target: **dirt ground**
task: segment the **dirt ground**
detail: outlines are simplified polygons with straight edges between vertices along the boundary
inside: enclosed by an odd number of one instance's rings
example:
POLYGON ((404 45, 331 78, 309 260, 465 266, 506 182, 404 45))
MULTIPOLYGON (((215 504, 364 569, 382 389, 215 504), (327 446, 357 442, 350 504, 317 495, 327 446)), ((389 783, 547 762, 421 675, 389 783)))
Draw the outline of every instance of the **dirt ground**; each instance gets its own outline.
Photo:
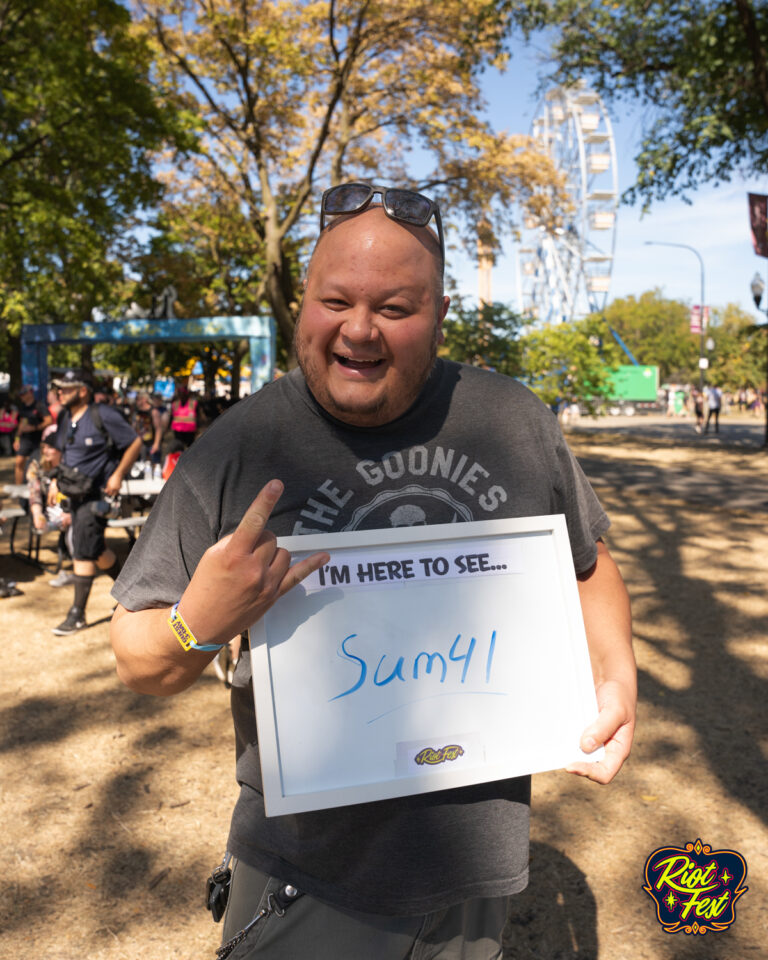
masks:
MULTIPOLYGON (((534 777, 531 883, 514 901, 506 934, 506 957, 527 960, 743 960, 765 956, 768 921, 768 654, 766 452, 722 447, 702 453, 697 447, 579 433, 570 437, 614 522, 608 540, 632 594, 640 684, 639 722, 634 751, 618 780, 604 788, 557 771, 534 777), (656 922, 654 904, 642 889, 644 861, 655 848, 699 839, 716 849, 737 849, 747 861, 749 890, 736 905, 736 921, 728 930, 703 936, 669 935, 656 922)), ((69 639, 54 638, 49 629, 63 618, 71 601, 70 590, 49 588, 50 575, 9 559, 7 532, 0 541, 0 576, 16 578, 24 596, 0 600, 4 662, 0 767, 3 877, 0 946, 1 960, 24 956, 53 960, 194 960, 214 957, 220 932, 202 906, 203 879, 222 854, 236 789, 227 691, 210 670, 189 692, 168 701, 134 694, 117 682, 107 634, 112 605, 107 578, 96 581, 88 611, 90 627, 69 639)), ((10 460, 0 461, 0 482, 10 481, 10 460)), ((128 542, 121 532, 113 541, 124 552, 128 542)))

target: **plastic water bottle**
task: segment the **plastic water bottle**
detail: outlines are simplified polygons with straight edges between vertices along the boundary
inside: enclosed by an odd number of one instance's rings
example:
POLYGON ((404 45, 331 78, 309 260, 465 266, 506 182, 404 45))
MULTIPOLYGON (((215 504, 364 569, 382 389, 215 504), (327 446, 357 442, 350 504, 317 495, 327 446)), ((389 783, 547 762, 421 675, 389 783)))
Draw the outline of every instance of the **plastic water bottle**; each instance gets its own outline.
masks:
POLYGON ((157 481, 162 479, 162 470, 161 465, 158 463, 154 465, 153 472, 153 479, 157 481))
POLYGON ((144 467, 144 480, 152 480, 152 466, 150 461, 146 461, 144 467))

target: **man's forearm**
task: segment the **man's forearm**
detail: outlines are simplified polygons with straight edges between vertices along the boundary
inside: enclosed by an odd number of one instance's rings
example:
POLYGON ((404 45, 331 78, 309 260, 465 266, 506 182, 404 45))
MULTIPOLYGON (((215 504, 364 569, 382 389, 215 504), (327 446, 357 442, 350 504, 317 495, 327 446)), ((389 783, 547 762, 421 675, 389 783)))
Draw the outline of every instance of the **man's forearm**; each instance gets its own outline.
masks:
POLYGON ((636 691, 636 667, 632 646, 631 615, 629 597, 621 575, 606 546, 601 541, 597 543, 598 555, 595 567, 588 575, 579 578, 578 586, 593 672, 595 687, 609 679, 620 681, 635 695, 636 691))
POLYGON ((111 621, 110 639, 116 657, 118 678, 135 692, 166 696, 176 694, 191 686, 216 654, 184 649, 168 625, 171 607, 130 612, 119 604, 111 621))
POLYGON ((140 454, 142 443, 141 438, 137 437, 125 450, 117 467, 115 472, 119 473, 120 477, 124 478, 128 473, 140 454))

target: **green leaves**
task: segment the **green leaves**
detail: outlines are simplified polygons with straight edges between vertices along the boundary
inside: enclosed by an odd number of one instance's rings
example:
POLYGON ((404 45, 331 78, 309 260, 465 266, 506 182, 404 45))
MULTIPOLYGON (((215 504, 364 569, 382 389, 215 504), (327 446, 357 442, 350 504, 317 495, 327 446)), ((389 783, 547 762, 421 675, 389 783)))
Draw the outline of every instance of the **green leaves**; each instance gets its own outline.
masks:
POLYGON ((768 69, 765 62, 768 33, 768 5, 747 0, 682 0, 673 4, 662 0, 624 0, 620 3, 606 3, 601 0, 556 0, 546 3, 529 2, 512 6, 511 13, 527 33, 549 28, 553 37, 550 57, 555 65, 548 79, 561 83, 584 78, 606 97, 620 104, 623 98, 637 98, 649 108, 644 115, 641 150, 635 159, 639 170, 637 182, 625 193, 625 199, 649 205, 652 200, 693 189, 699 184, 713 180, 728 181, 734 169, 746 174, 762 174, 768 170, 768 69))
POLYGON ((526 383, 549 406, 578 403, 590 413, 595 413, 603 400, 612 390, 611 373, 622 360, 620 353, 604 321, 591 317, 581 321, 550 326, 530 331, 523 339, 523 363, 526 383))
POLYGON ((479 78, 485 66, 503 62, 510 15, 490 0, 445 0, 437 5, 419 0, 249 0, 220 0, 216 5, 144 0, 138 27, 157 50, 156 69, 169 103, 198 115, 201 150, 174 158, 174 170, 166 179, 166 201, 176 209, 200 209, 210 201, 241 212, 246 229, 240 239, 264 267, 252 279, 251 296, 275 316, 283 350, 289 360, 300 295, 302 263, 316 234, 315 209, 322 188, 335 181, 363 177, 415 186, 442 201, 449 221, 474 250, 479 218, 489 221, 488 244, 492 249, 503 231, 513 229, 520 204, 541 215, 558 205, 558 179, 548 160, 535 151, 530 139, 495 133, 484 120, 479 78), (417 153, 419 173, 411 166, 417 153))
POLYGON ((522 317, 502 303, 482 304, 478 307, 467 303, 459 298, 453 298, 450 311, 443 324, 445 343, 440 349, 440 355, 456 361, 490 369, 508 376, 518 378, 523 375, 521 333, 524 321, 522 317))
POLYGON ((548 405, 579 403, 590 412, 595 412, 612 388, 611 373, 623 358, 605 322, 595 316, 573 323, 526 330, 523 318, 502 303, 482 304, 479 308, 460 301, 454 302, 444 323, 445 343, 440 349, 440 356, 489 369, 523 381, 548 405))
POLYGON ((27 322, 89 320, 93 306, 108 304, 113 288, 123 277, 115 242, 131 226, 133 213, 157 201, 159 188, 152 171, 152 153, 169 138, 188 143, 173 114, 159 104, 149 79, 151 58, 147 44, 134 34, 127 9, 115 0, 8 0, 0 17, 0 288, 0 320, 15 331, 22 314, 27 322))

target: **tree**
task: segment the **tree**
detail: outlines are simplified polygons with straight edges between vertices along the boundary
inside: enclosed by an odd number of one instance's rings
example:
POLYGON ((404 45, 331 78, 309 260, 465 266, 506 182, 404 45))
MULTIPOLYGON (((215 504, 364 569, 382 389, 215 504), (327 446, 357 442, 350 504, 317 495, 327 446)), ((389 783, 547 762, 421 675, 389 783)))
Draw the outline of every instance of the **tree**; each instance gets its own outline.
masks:
POLYGON ((622 361, 620 351, 603 321, 594 316, 580 321, 549 326, 531 331, 522 340, 524 377, 525 381, 544 403, 554 408, 561 404, 579 404, 584 406, 591 415, 596 413, 602 400, 611 394, 612 386, 611 374, 622 361))
POLYGON ((7 352, 13 346, 12 373, 18 384, 18 332, 23 322, 90 320, 92 308, 109 301, 114 287, 123 277, 116 241, 131 224, 133 212, 158 200, 158 185, 152 173, 152 153, 169 137, 180 146, 186 141, 172 113, 158 102, 149 79, 151 56, 146 42, 135 34, 127 9, 118 0, 6 0, 0 6, 0 331, 7 352))
POLYGON ((631 296, 614 300, 603 312, 606 321, 620 336, 639 363, 659 366, 661 382, 694 382, 698 377, 698 363, 700 347, 699 335, 690 333, 690 307, 681 301, 665 299, 657 289, 643 293, 640 297, 631 296))
POLYGON ((707 381, 729 391, 736 391, 743 387, 761 388, 765 382, 766 328, 755 325, 753 317, 732 304, 714 312, 713 323, 707 332, 715 343, 710 355, 710 367, 707 373, 707 381))
POLYGON ((240 211, 248 234, 239 240, 254 259, 252 274, 246 278, 251 298, 274 314, 286 358, 292 359, 292 337, 300 299, 301 261, 308 235, 316 234, 317 181, 325 186, 347 179, 368 177, 412 186, 436 196, 465 239, 475 244, 479 219, 488 221, 487 239, 494 243, 502 230, 513 226, 518 203, 546 219, 555 215, 559 180, 550 163, 535 151, 529 138, 493 132, 482 118, 483 104, 477 81, 487 65, 503 65, 509 17, 494 0, 446 0, 438 5, 416 0, 213 0, 140 0, 140 24, 157 48, 157 77, 170 103, 194 118, 200 135, 201 152, 176 159, 166 175, 170 209, 202 208, 207 202, 240 211))
MULTIPOLYGON (((638 299, 632 296, 615 300, 608 306, 602 315, 609 326, 617 332, 640 364, 659 365, 661 383, 697 383, 699 376, 700 335, 690 333, 690 306, 683 302, 664 299, 658 290, 644 292, 638 299)), ((764 347, 760 331, 755 329, 752 317, 734 305, 711 310, 710 324, 705 333, 705 343, 713 341, 714 349, 706 351, 710 361, 710 367, 706 374, 707 381, 733 391, 745 385, 755 387, 764 381, 764 347)))
MULTIPOLYGON (((248 315, 259 312, 259 305, 253 296, 252 276, 264 266, 249 244, 250 229, 239 207, 225 204, 220 198, 212 198, 209 202, 196 205, 166 206, 153 223, 157 231, 131 259, 131 282, 122 299, 136 303, 149 315, 154 294, 172 284, 177 294, 175 312, 180 318, 189 317, 248 315)), ((224 366, 233 369, 232 397, 238 399, 240 383, 239 370, 242 357, 248 350, 248 341, 215 341, 204 346, 192 344, 156 344, 155 349, 158 367, 179 371, 192 358, 200 359, 204 367, 207 389, 212 390, 215 371, 224 366)))
POLYGON ((456 361, 482 367, 512 377, 519 377, 522 372, 522 347, 520 336, 524 321, 521 316, 502 303, 483 303, 479 306, 467 304, 459 298, 453 297, 450 310, 443 324, 445 343, 439 350, 440 355, 456 361))
POLYGON ((729 180, 734 172, 761 175, 768 171, 768 5, 747 0, 625 0, 619 3, 602 0, 534 0, 525 4, 509 4, 510 11, 529 33, 541 29, 555 30, 550 55, 556 66, 549 79, 567 83, 583 77, 608 98, 637 98, 648 107, 640 152, 636 158, 639 178, 626 194, 628 200, 650 201, 689 190, 702 183, 729 180))

